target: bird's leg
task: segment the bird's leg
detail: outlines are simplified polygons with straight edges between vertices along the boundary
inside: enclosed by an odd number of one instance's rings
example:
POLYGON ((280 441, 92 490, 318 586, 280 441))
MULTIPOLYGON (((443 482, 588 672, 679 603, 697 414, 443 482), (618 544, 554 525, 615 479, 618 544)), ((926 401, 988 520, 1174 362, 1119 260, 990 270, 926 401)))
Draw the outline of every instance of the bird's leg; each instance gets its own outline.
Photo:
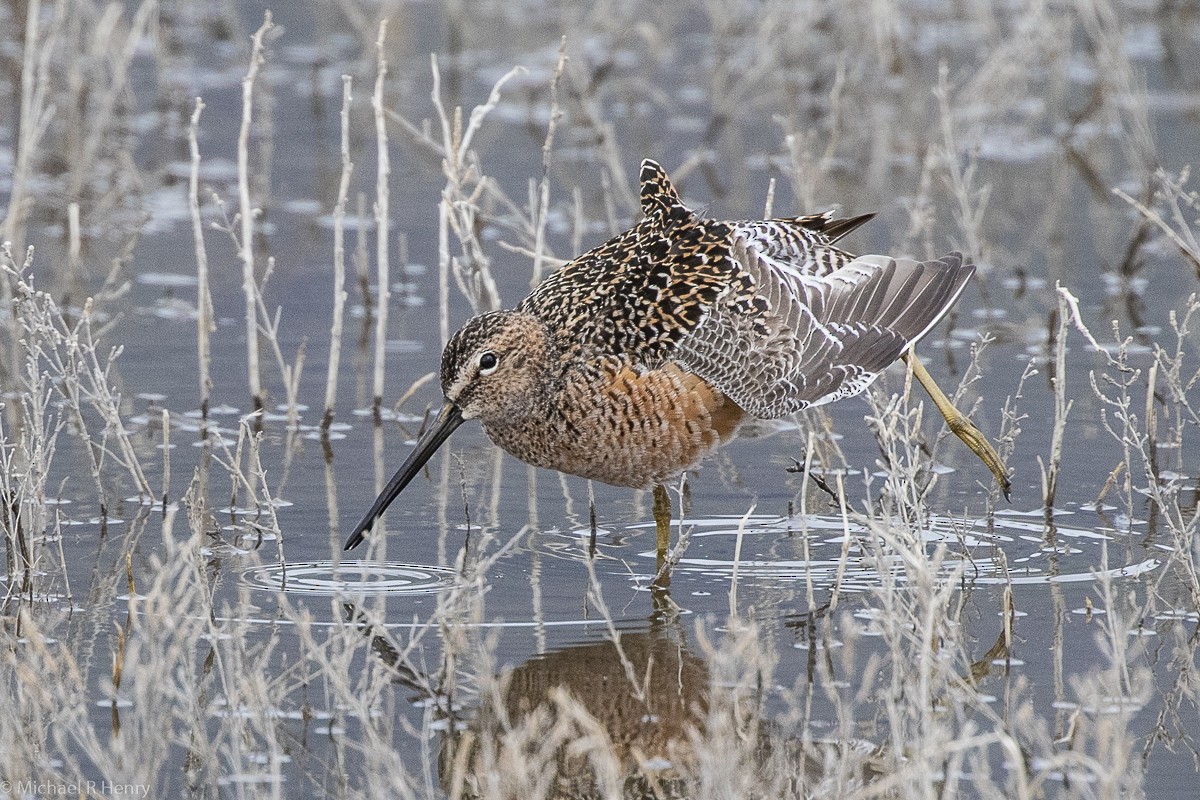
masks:
POLYGON ((1010 498, 1011 485, 1003 463, 991 444, 981 431, 968 419, 958 411, 925 368, 914 352, 910 350, 904 353, 903 358, 912 371, 913 375, 925 389, 946 421, 951 431, 967 445, 981 460, 996 478, 1006 499, 1010 498))
POLYGON ((656 528, 656 574, 651 586, 654 608, 659 616, 665 615, 673 605, 669 595, 670 583, 670 570, 666 568, 671 518, 671 502, 666 486, 662 484, 656 484, 653 491, 653 503, 656 528))
POLYGON ((656 527, 656 569, 660 571, 665 561, 668 550, 671 519, 671 500, 664 484, 655 484, 653 492, 653 508, 656 527))

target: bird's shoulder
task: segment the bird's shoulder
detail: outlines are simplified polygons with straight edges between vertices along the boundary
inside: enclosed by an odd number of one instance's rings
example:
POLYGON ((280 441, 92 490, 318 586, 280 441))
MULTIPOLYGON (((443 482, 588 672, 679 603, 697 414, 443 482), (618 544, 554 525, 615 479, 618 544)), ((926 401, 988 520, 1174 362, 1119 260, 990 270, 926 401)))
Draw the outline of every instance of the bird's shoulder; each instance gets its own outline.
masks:
POLYGON ((734 275, 729 224, 692 216, 676 218, 647 217, 628 230, 566 264, 540 284, 520 307, 538 316, 554 334, 570 341, 571 347, 583 347, 653 363, 699 321, 734 275))

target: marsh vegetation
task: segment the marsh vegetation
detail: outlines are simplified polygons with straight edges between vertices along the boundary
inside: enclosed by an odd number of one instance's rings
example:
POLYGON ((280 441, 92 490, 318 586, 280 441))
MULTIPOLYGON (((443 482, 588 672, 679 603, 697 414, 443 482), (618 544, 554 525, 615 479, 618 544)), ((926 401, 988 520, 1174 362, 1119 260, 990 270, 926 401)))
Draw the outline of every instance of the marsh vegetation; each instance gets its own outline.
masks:
POLYGON ((532 0, 438 4, 315 0, 267 9, 252 4, 27 0, 0 5, 0 389, 0 515, 6 559, 0 677, 0 793, 31 796, 71 785, 84 794, 382 797, 1193 797, 1200 770, 1197 653, 1199 623, 1200 203, 1189 169, 1200 150, 1200 13, 1187 2, 749 2, 549 4, 532 0), (688 480, 669 580, 656 589, 650 497, 524 467, 465 426, 392 509, 362 560, 342 560, 341 543, 439 399, 434 371, 442 344, 469 314, 513 303, 563 261, 630 225, 637 212, 634 177, 643 156, 663 162, 693 207, 727 219, 821 211, 880 212, 848 247, 928 258, 959 247, 980 265, 973 287, 921 350, 930 370, 997 445, 1013 473, 1010 503, 896 366, 865 396, 749 432, 688 480))

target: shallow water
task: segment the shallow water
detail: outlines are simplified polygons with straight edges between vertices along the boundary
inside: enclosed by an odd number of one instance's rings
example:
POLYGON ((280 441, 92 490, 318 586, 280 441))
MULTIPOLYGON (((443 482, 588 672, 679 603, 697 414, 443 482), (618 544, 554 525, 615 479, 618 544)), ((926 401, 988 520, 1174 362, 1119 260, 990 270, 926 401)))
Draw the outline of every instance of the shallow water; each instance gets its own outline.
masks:
MULTIPOLYGON (((1101 590, 1118 596, 1135 666, 1148 669, 1150 687, 1087 713, 1128 712, 1139 744, 1160 728, 1169 733, 1136 753, 1146 795, 1189 798, 1197 773, 1182 736, 1200 729, 1194 701, 1184 701, 1175 726, 1160 715, 1181 697, 1179 663, 1194 665, 1197 608, 1162 510, 1145 497, 1146 475, 1105 488, 1128 451, 1105 427, 1121 425, 1116 407, 1098 402, 1088 371, 1120 375, 1071 327, 1067 336, 1068 417, 1057 496, 1047 512, 1040 473, 1050 456, 1055 413, 1051 383, 1057 281, 1079 298, 1084 322, 1104 345, 1117 319, 1129 364, 1146 374, 1156 345, 1172 351, 1171 314, 1182 314, 1197 277, 1164 238, 1150 236, 1123 270, 1138 221, 1110 187, 1141 195, 1148 175, 1128 120, 1111 108, 1089 115, 1103 66, 1082 45, 1059 54, 1045 41, 1046 66, 1004 81, 973 46, 1005 44, 1024 17, 1011 9, 959 19, 950 7, 900 4, 888 40, 859 52, 846 48, 845 17, 812 10, 810 34, 844 56, 812 61, 822 44, 770 38, 787 14, 768 4, 738 21, 667 6, 643 19, 628 11, 497 3, 470 13, 403 3, 389 33, 387 105, 412 121, 431 117, 429 51, 438 53, 445 101, 472 108, 513 64, 525 65, 476 139, 484 170, 519 204, 539 176, 558 37, 566 32, 572 60, 552 169, 548 246, 569 258, 579 214, 585 248, 606 238, 605 183, 624 223, 634 212, 625 200, 640 157, 657 157, 678 177, 686 198, 712 217, 759 217, 774 177, 776 212, 879 210, 879 218, 849 242, 857 250, 927 254, 976 246, 980 275, 921 352, 936 378, 953 388, 986 335, 964 406, 994 439, 1027 365, 1035 367, 1016 403, 1021 430, 1012 447, 1013 500, 1003 502, 985 469, 952 437, 937 441, 924 515, 888 529, 887 467, 866 417, 882 413, 858 397, 729 445, 688 481, 687 546, 666 585, 657 584, 650 496, 529 468, 494 449, 476 425, 463 426, 391 509, 365 548, 342 554, 344 535, 402 459, 438 389, 431 381, 380 423, 370 416, 372 323, 351 270, 336 426, 320 434, 331 306, 332 210, 339 178, 338 121, 343 73, 354 74, 352 214, 358 192, 374 201, 374 135, 370 113, 374 27, 360 31, 333 5, 275 8, 277 29, 261 79, 270 92, 270 136, 257 129, 253 158, 271 154, 269 185, 259 162, 257 260, 275 259, 265 304, 281 308, 280 345, 288 362, 305 345, 298 425, 290 428, 275 356, 263 349, 270 398, 259 452, 273 504, 254 503, 221 464, 250 464, 238 421, 249 413, 239 263, 226 233, 207 231, 214 311, 212 408, 202 437, 197 389, 195 260, 188 217, 186 128, 193 96, 203 96, 201 180, 236 207, 236 140, 247 39, 262 11, 244 3, 236 16, 167 6, 161 24, 172 46, 140 51, 133 64, 132 152, 146 183, 101 216, 86 209, 83 267, 62 270, 66 220, 51 199, 37 202, 28 239, 37 246, 36 279, 69 307, 101 284, 109 260, 135 228, 142 236, 121 274, 129 291, 100 310, 115 322, 105 341, 124 346, 113 378, 151 486, 163 486, 168 452, 173 526, 161 535, 162 506, 146 505, 111 462, 101 479, 114 501, 101 514, 78 441, 63 439, 55 463, 63 569, 39 598, 49 607, 72 607, 75 636, 98 730, 113 726, 106 658, 112 620, 162 617, 148 585, 167 573, 199 497, 205 500, 198 566, 209 585, 213 631, 277 650, 278 679, 304 684, 267 712, 246 697, 207 709, 212 718, 267 714, 282 739, 219 761, 198 779, 168 772, 155 778, 164 791, 190 783, 345 794, 347 787, 312 765, 339 762, 381 717, 406 770, 437 772, 431 753, 486 716, 487 676, 506 671, 538 687, 563 681, 586 697, 597 674, 621 684, 628 667, 608 651, 613 630, 622 632, 639 671, 675 653, 687 702, 724 674, 706 639, 754 621, 761 645, 775 653, 771 724, 792 708, 786 694, 814 684, 814 652, 829 660, 831 685, 854 688, 877 645, 881 596, 915 590, 901 555, 880 556, 872 544, 883 533, 914 536, 958 594, 980 701, 1005 718, 1018 698, 1030 701, 1056 739, 1068 735, 1084 697, 1075 685, 1107 662, 1101 590), (356 709, 307 686, 310 630, 361 631, 375 655, 359 651, 346 665, 350 674, 374 676, 390 647, 413 647, 397 671, 405 702, 356 709), (969 240, 943 162, 922 163, 939 144, 933 93, 939 60, 948 63, 960 144, 950 159, 971 173, 983 240, 969 240), (854 516, 789 467, 832 438, 845 459, 827 464, 854 516), (429 685, 455 636, 468 643, 463 697, 429 685), (1006 597, 1011 597, 1014 639, 1004 640, 1006 597), (849 86, 833 111, 828 97, 837 79, 849 86), (895 53, 893 70, 880 70, 878 49, 895 53), (609 142, 625 175, 608 174, 609 142), (854 658, 828 655, 853 637, 854 658)), ((396 127, 391 130, 391 293, 384 411, 420 377, 436 369, 440 350, 437 203, 443 182, 437 161, 396 127)), ((1199 154, 1200 22, 1138 8, 1122 13, 1124 52, 1147 82, 1154 162, 1176 172, 1199 154)), ((506 306, 529 290, 531 261, 498 245, 525 241, 497 207, 480 234, 506 306)), ((887 741, 887 707, 867 700, 847 735, 837 705, 813 692, 808 728, 847 740, 887 741)), ((1181 434, 1183 446, 1159 446, 1159 481, 1183 497, 1181 526, 1195 513, 1200 450, 1181 434)), ((1178 404, 1157 401, 1162 433, 1189 425, 1178 404)), ((470 316, 469 303, 450 286, 451 328, 470 316)), ((882 402, 905 386, 899 367, 880 380, 882 402)), ((350 251, 361 226, 374 259, 374 223, 348 226, 350 251)), ((1129 389, 1136 414, 1147 405, 1145 378, 1129 389)), ((927 407, 921 431, 932 446, 938 433, 927 407)), ((664 776, 684 762, 648 755, 664 776)), ((992 752, 984 761, 1002 773, 1014 766, 992 752)), ((0 141, 0 166, 16 138, 10 129, 0 141)), ((205 193, 206 221, 221 219, 205 193)))

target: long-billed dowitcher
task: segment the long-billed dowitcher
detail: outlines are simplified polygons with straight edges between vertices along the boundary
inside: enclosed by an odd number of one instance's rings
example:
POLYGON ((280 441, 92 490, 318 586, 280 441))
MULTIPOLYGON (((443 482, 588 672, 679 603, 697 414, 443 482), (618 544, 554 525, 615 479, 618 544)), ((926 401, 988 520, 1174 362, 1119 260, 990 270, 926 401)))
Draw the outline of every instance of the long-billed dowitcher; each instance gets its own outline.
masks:
MULTIPOLYGON (((879 255, 852 256, 834 244, 874 215, 835 219, 829 214, 735 222, 704 219, 686 207, 661 166, 646 159, 640 170, 642 220, 629 230, 559 268, 514 309, 483 314, 468 321, 450 340, 442 355, 440 377, 445 400, 441 410, 348 539, 346 550, 358 546, 379 517, 459 424, 477 418, 493 442, 527 463, 621 486, 655 489, 661 551, 665 543, 664 482, 691 468, 734 435, 746 416, 770 419, 857 394, 931 330, 957 300, 975 269, 956 252, 925 262, 879 255)), ((954 430, 982 458, 1008 493, 1004 467, 986 439, 952 406, 914 357, 908 361, 954 430)))

